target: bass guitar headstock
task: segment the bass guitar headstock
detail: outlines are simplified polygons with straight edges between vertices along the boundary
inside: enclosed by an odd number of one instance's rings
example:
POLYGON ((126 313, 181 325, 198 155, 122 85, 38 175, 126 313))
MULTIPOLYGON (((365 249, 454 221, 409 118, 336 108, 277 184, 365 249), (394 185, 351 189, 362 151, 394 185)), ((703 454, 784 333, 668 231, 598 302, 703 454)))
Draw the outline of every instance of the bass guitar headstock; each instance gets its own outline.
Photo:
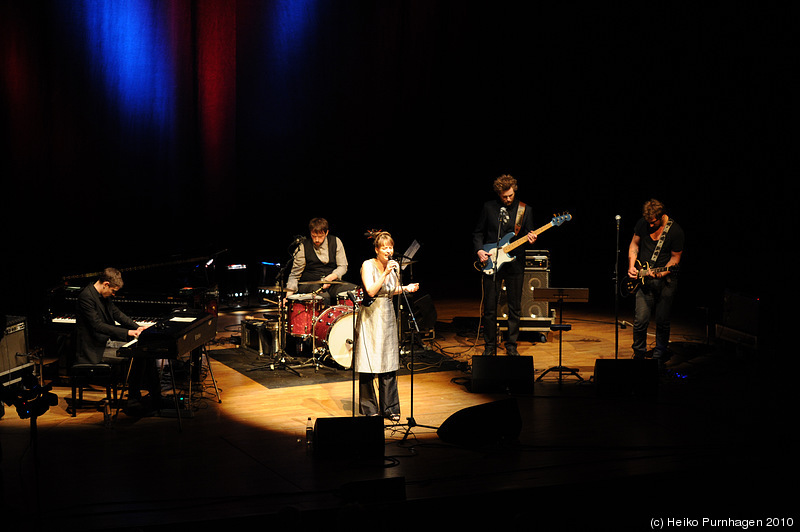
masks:
POLYGON ((572 216, 568 211, 559 215, 554 215, 551 221, 551 226, 559 226, 566 222, 571 220, 572 216))

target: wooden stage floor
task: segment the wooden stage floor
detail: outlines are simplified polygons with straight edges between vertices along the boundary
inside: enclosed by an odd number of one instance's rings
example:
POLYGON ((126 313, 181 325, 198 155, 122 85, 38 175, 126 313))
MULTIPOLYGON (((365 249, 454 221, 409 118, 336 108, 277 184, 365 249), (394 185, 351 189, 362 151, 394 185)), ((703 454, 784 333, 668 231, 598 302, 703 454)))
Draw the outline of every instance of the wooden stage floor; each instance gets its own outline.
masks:
MULTIPOLYGON (((580 377, 551 373, 536 381, 530 394, 473 394, 464 383, 470 375, 461 369, 414 375, 413 427, 385 425, 384 460, 372 462, 347 455, 324 460, 310 453, 305 438, 307 419, 344 418, 352 415, 352 386, 350 381, 270 389, 212 359, 215 349, 228 347, 226 338, 247 312, 221 314, 218 339, 210 354, 221 403, 206 377, 204 397, 180 428, 175 417, 129 418, 122 413, 112 425, 105 425, 103 413, 86 407, 74 419, 66 412, 68 387, 54 388, 60 400, 33 424, 8 407, 1 421, 4 524, 19 518, 36 530, 131 530, 184 529, 195 524, 287 526, 302 530, 402 530, 452 526, 469 530, 483 526, 510 525, 546 530, 574 530, 580 527, 645 530, 655 518, 743 518, 787 517, 789 498, 779 479, 796 466, 790 433, 763 375, 757 375, 757 354, 711 348, 702 318, 692 316, 674 321, 672 338, 676 348, 668 374, 659 378, 655 397, 609 396, 598 393, 594 373, 596 359, 615 359, 614 315, 573 305, 565 308, 564 321, 573 325, 561 344, 563 365, 579 370, 580 377), (481 417, 468 417, 459 428, 476 437, 443 442, 436 429, 458 412, 481 405, 518 409, 522 426, 515 441, 479 443, 487 428, 481 417)), ((520 347, 521 355, 533 357, 536 376, 559 363, 559 338, 552 334, 546 342, 527 332, 520 347)), ((436 335, 436 348, 465 363, 483 351, 474 335, 454 334, 449 326, 446 333, 436 335)), ((439 323, 479 316, 479 301, 436 302, 439 323)), ((411 413, 411 379, 405 376, 399 382, 404 424, 411 413)), ((631 328, 619 329, 619 359, 630 359, 631 328)))

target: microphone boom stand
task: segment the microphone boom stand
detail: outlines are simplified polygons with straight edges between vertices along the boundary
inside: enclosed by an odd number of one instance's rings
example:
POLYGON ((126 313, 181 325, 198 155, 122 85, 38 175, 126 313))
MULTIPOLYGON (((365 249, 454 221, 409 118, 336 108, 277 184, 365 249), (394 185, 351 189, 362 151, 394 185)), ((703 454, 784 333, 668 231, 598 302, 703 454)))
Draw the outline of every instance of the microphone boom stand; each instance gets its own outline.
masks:
POLYGON ((620 221, 621 217, 618 214, 615 218, 616 222, 616 256, 614 273, 615 293, 614 299, 615 317, 615 359, 618 359, 619 349, 619 331, 620 327, 619 312, 619 303, 620 283, 619 270, 620 242, 620 221))
MULTIPOLYGON (((410 384, 410 414, 407 418, 408 423, 402 424, 397 424, 394 426, 406 426, 406 430, 401 440, 405 442, 414 427, 422 427, 436 430, 438 427, 423 425, 419 425, 416 421, 414 415, 414 371, 416 334, 420 332, 418 324, 405 291, 402 287, 402 280, 398 269, 395 273, 397 277, 400 293, 404 301, 413 326, 411 330, 411 341, 410 384)), ((402 338, 402 319, 401 325, 398 329, 399 338, 402 338)))

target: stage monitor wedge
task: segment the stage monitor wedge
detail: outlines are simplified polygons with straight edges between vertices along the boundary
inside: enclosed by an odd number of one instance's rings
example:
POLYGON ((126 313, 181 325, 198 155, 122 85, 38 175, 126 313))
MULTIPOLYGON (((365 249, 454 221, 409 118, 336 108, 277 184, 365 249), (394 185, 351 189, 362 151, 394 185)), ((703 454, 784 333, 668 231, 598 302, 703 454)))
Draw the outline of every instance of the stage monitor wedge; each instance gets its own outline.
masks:
POLYGON ((472 356, 472 378, 470 391, 474 393, 529 393, 533 392, 534 376, 533 356, 482 356, 472 356))
POLYGON ((375 460, 383 460, 385 443, 384 434, 384 421, 382 417, 373 416, 365 417, 344 417, 320 418, 316 420, 313 433, 313 448, 314 456, 329 459, 340 458, 370 461, 375 460))
POLYGON ((437 431, 437 435, 443 442, 465 446, 475 446, 488 445, 509 442, 518 439, 522 426, 522 419, 516 398, 509 398, 465 408, 448 417, 437 431))

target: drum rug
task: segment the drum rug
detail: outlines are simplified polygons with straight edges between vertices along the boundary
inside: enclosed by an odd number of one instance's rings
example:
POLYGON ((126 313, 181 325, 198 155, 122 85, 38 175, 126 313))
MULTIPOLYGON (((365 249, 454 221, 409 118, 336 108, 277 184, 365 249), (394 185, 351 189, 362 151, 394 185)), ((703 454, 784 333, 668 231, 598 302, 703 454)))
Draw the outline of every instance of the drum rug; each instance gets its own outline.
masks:
MULTIPOLYGON (((280 358, 273 356, 262 356, 250 349, 241 348, 215 349, 209 351, 209 357, 243 374, 267 388, 279 388, 349 381, 353 379, 353 372, 340 366, 328 356, 315 362, 312 358, 301 356, 286 356, 282 362, 280 358)), ((460 368, 459 363, 446 355, 416 346, 413 353, 413 366, 415 374, 454 370, 460 368)), ((412 354, 407 347, 401 355, 399 375, 410 375, 412 364, 412 354)))

